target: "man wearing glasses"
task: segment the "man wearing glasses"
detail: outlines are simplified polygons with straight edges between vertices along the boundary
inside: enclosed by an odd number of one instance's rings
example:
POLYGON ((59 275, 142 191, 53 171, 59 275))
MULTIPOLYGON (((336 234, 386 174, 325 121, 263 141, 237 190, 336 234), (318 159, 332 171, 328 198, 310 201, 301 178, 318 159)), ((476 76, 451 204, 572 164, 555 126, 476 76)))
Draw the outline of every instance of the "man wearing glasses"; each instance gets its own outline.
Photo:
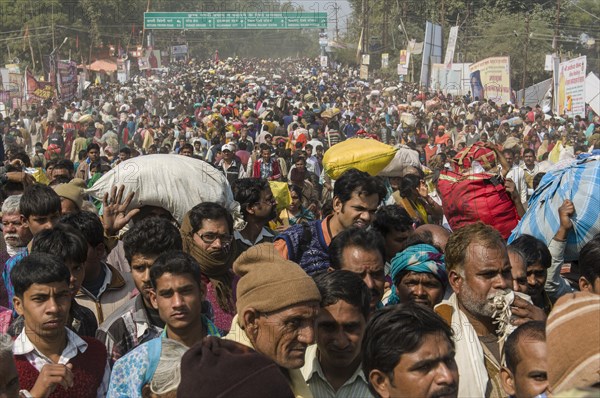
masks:
POLYGON ((210 202, 205 202, 197 205, 190 210, 184 218, 180 229, 184 252, 188 253, 199 263, 203 281, 207 287, 206 300, 210 302, 214 312, 214 323, 221 332, 228 332, 235 312, 234 287, 238 282, 232 270, 232 264, 235 257, 233 230, 233 218, 225 208, 219 204, 210 202))

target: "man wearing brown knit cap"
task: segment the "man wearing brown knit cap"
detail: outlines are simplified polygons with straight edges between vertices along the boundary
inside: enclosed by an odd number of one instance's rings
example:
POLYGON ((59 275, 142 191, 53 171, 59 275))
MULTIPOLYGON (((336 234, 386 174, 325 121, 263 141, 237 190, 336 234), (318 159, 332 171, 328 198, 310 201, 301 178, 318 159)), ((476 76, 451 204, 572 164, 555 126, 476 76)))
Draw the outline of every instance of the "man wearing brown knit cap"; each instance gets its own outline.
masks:
POLYGON ((600 296, 587 292, 578 292, 563 296, 557 301, 548 318, 546 326, 546 331, 548 352, 547 357, 549 390, 553 397, 600 397, 600 296))
POLYGON ((271 359, 288 372, 291 387, 296 397, 313 397, 299 370, 304 364, 305 349, 314 341, 314 325, 321 297, 316 284, 298 265, 281 257, 270 242, 251 247, 234 262, 233 269, 240 278, 237 287, 237 314, 233 319, 230 332, 225 338, 250 347, 271 359))

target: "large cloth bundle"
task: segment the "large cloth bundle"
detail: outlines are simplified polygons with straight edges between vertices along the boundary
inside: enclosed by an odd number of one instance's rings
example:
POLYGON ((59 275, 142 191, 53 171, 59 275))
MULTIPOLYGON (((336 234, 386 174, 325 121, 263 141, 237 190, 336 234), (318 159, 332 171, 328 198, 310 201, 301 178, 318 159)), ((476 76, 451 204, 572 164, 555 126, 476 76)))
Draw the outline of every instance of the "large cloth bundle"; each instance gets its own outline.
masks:
POLYGON ((347 169, 354 168, 363 171, 375 176, 387 166, 393 158, 397 149, 391 146, 372 139, 365 139, 355 138, 344 141, 333 146, 324 153, 323 164, 326 172, 334 180, 339 178, 347 169))
POLYGON ((421 165, 418 152, 405 145, 397 145, 398 150, 390 163, 377 175, 385 177, 401 177, 409 166, 421 169, 421 165))
POLYGON ((529 202, 528 210, 510 237, 509 242, 511 242, 522 234, 529 234, 549 244, 559 227, 560 223, 558 213, 558 209, 566 198, 571 200, 575 208, 575 214, 571 218, 573 225, 573 230, 568 234, 565 261, 572 261, 578 259, 580 250, 592 237, 600 232, 600 154, 580 159, 561 169, 553 168, 544 176, 529 202))
POLYGON ((223 173, 204 161, 188 157, 163 154, 139 156, 123 162, 100 178, 86 193, 101 200, 106 192, 110 192, 113 186, 124 185, 124 197, 130 192, 136 192, 129 208, 139 208, 145 205, 157 206, 168 210, 181 225, 184 215, 196 205, 203 202, 216 202, 228 209, 233 216, 238 228, 240 224, 240 205, 234 200, 231 188, 223 173))
POLYGON ((427 100, 426 103, 426 109, 429 113, 430 112, 440 107, 441 106, 441 102, 438 98, 434 98, 430 100, 427 100))
POLYGON ((487 173, 481 173, 464 175, 450 171, 442 171, 438 183, 438 189, 442 198, 444 213, 452 229, 455 230, 467 225, 480 221, 497 229, 506 240, 518 223, 518 215, 515 207, 503 185, 495 176, 487 173))
POLYGON ((483 142, 477 142, 469 146, 464 149, 455 156, 454 160, 461 169, 469 169, 473 165, 473 161, 477 161, 484 169, 488 170, 493 167, 493 165, 496 161, 496 154, 490 149, 485 147, 483 142))
POLYGON ((91 114, 87 114, 82 116, 77 120, 77 122, 82 124, 91 122, 93 120, 93 116, 91 114))
POLYGON ((400 117, 400 121, 408 126, 415 126, 416 122, 416 117, 414 114, 407 112, 402 112, 401 116, 400 117))

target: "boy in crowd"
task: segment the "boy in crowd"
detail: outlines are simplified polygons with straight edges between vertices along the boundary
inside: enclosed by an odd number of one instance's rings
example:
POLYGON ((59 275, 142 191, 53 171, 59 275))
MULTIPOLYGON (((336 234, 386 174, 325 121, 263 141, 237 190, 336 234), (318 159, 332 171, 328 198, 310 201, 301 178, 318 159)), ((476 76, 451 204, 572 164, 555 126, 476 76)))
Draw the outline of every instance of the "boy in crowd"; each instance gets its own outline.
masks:
POLYGON ((93 311, 100 324, 118 308, 130 299, 135 286, 130 274, 122 273, 104 260, 106 256, 106 247, 104 241, 103 225, 98 216, 91 212, 83 211, 78 213, 66 215, 61 218, 61 222, 77 228, 83 235, 87 243, 87 259, 85 263, 85 274, 81 288, 77 293, 76 300, 83 306, 93 311))
MULTIPOLYGON (((60 216, 61 206, 60 198, 53 189, 47 186, 39 184, 35 184, 26 188, 21 198, 20 204, 21 220, 29 229, 32 235, 34 236, 44 229, 50 229, 57 223, 60 216)), ((11 258, 6 263, 2 276, 8 295, 9 306, 12 306, 12 299, 14 295, 14 291, 10 276, 12 270, 18 262, 29 254, 30 248, 20 252, 11 258)))
MULTIPOLYGON (((80 336, 94 337, 98 326, 97 320, 92 311, 78 304, 75 300, 75 295, 79 290, 84 279, 85 271, 85 265, 87 253, 87 245, 81 233, 72 227, 64 224, 58 224, 54 228, 40 232, 34 239, 31 249, 31 253, 45 253, 57 255, 67 267, 70 274, 69 285, 72 301, 70 308, 67 326, 73 331, 80 336)), ((11 325, 9 333, 14 336, 18 335, 23 330, 23 317, 18 317, 11 325)))
POLYGON ((46 397, 53 393, 60 396, 105 397, 110 375, 105 349, 101 343, 92 338, 79 336, 66 327, 67 321, 72 300, 69 270, 59 258, 45 253, 33 253, 20 261, 11 272, 15 295, 13 299, 14 307, 19 315, 23 315, 25 324, 24 329, 15 340, 13 349, 22 395, 28 397, 46 397))
POLYGON ((96 337, 105 344, 109 354, 109 361, 111 365, 118 359, 139 345, 160 335, 165 325, 161 319, 157 310, 150 303, 150 292, 152 288, 150 278, 150 269, 159 255, 171 250, 182 250, 182 241, 178 229, 166 219, 152 217, 135 224, 123 237, 123 241, 126 257, 131 267, 131 274, 139 294, 128 301, 108 317, 99 327, 96 337))
POLYGON ((114 363, 112 380, 108 393, 108 397, 141 397, 143 388, 153 377, 160 359, 160 353, 169 346, 162 343, 166 341, 176 341, 189 348, 207 336, 220 336, 216 327, 201 313, 202 303, 206 293, 206 287, 201 279, 200 265, 188 254, 177 251, 171 251, 162 254, 154 263, 150 272, 151 283, 153 288, 150 297, 153 308, 157 310, 161 318, 166 323, 160 338, 156 338, 137 347, 114 363))

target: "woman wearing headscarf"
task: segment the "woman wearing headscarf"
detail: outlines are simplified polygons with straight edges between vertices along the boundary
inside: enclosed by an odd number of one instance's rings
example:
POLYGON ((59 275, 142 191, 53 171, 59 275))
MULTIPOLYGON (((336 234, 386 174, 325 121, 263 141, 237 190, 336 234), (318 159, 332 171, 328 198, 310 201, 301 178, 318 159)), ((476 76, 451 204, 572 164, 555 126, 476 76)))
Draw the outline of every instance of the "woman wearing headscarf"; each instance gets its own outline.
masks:
POLYGON ((392 293, 387 305, 409 302, 425 305, 432 308, 443 300, 448 283, 448 279, 444 256, 438 249, 428 244, 419 243, 408 247, 394 257, 391 261, 390 273, 393 283, 392 293))

